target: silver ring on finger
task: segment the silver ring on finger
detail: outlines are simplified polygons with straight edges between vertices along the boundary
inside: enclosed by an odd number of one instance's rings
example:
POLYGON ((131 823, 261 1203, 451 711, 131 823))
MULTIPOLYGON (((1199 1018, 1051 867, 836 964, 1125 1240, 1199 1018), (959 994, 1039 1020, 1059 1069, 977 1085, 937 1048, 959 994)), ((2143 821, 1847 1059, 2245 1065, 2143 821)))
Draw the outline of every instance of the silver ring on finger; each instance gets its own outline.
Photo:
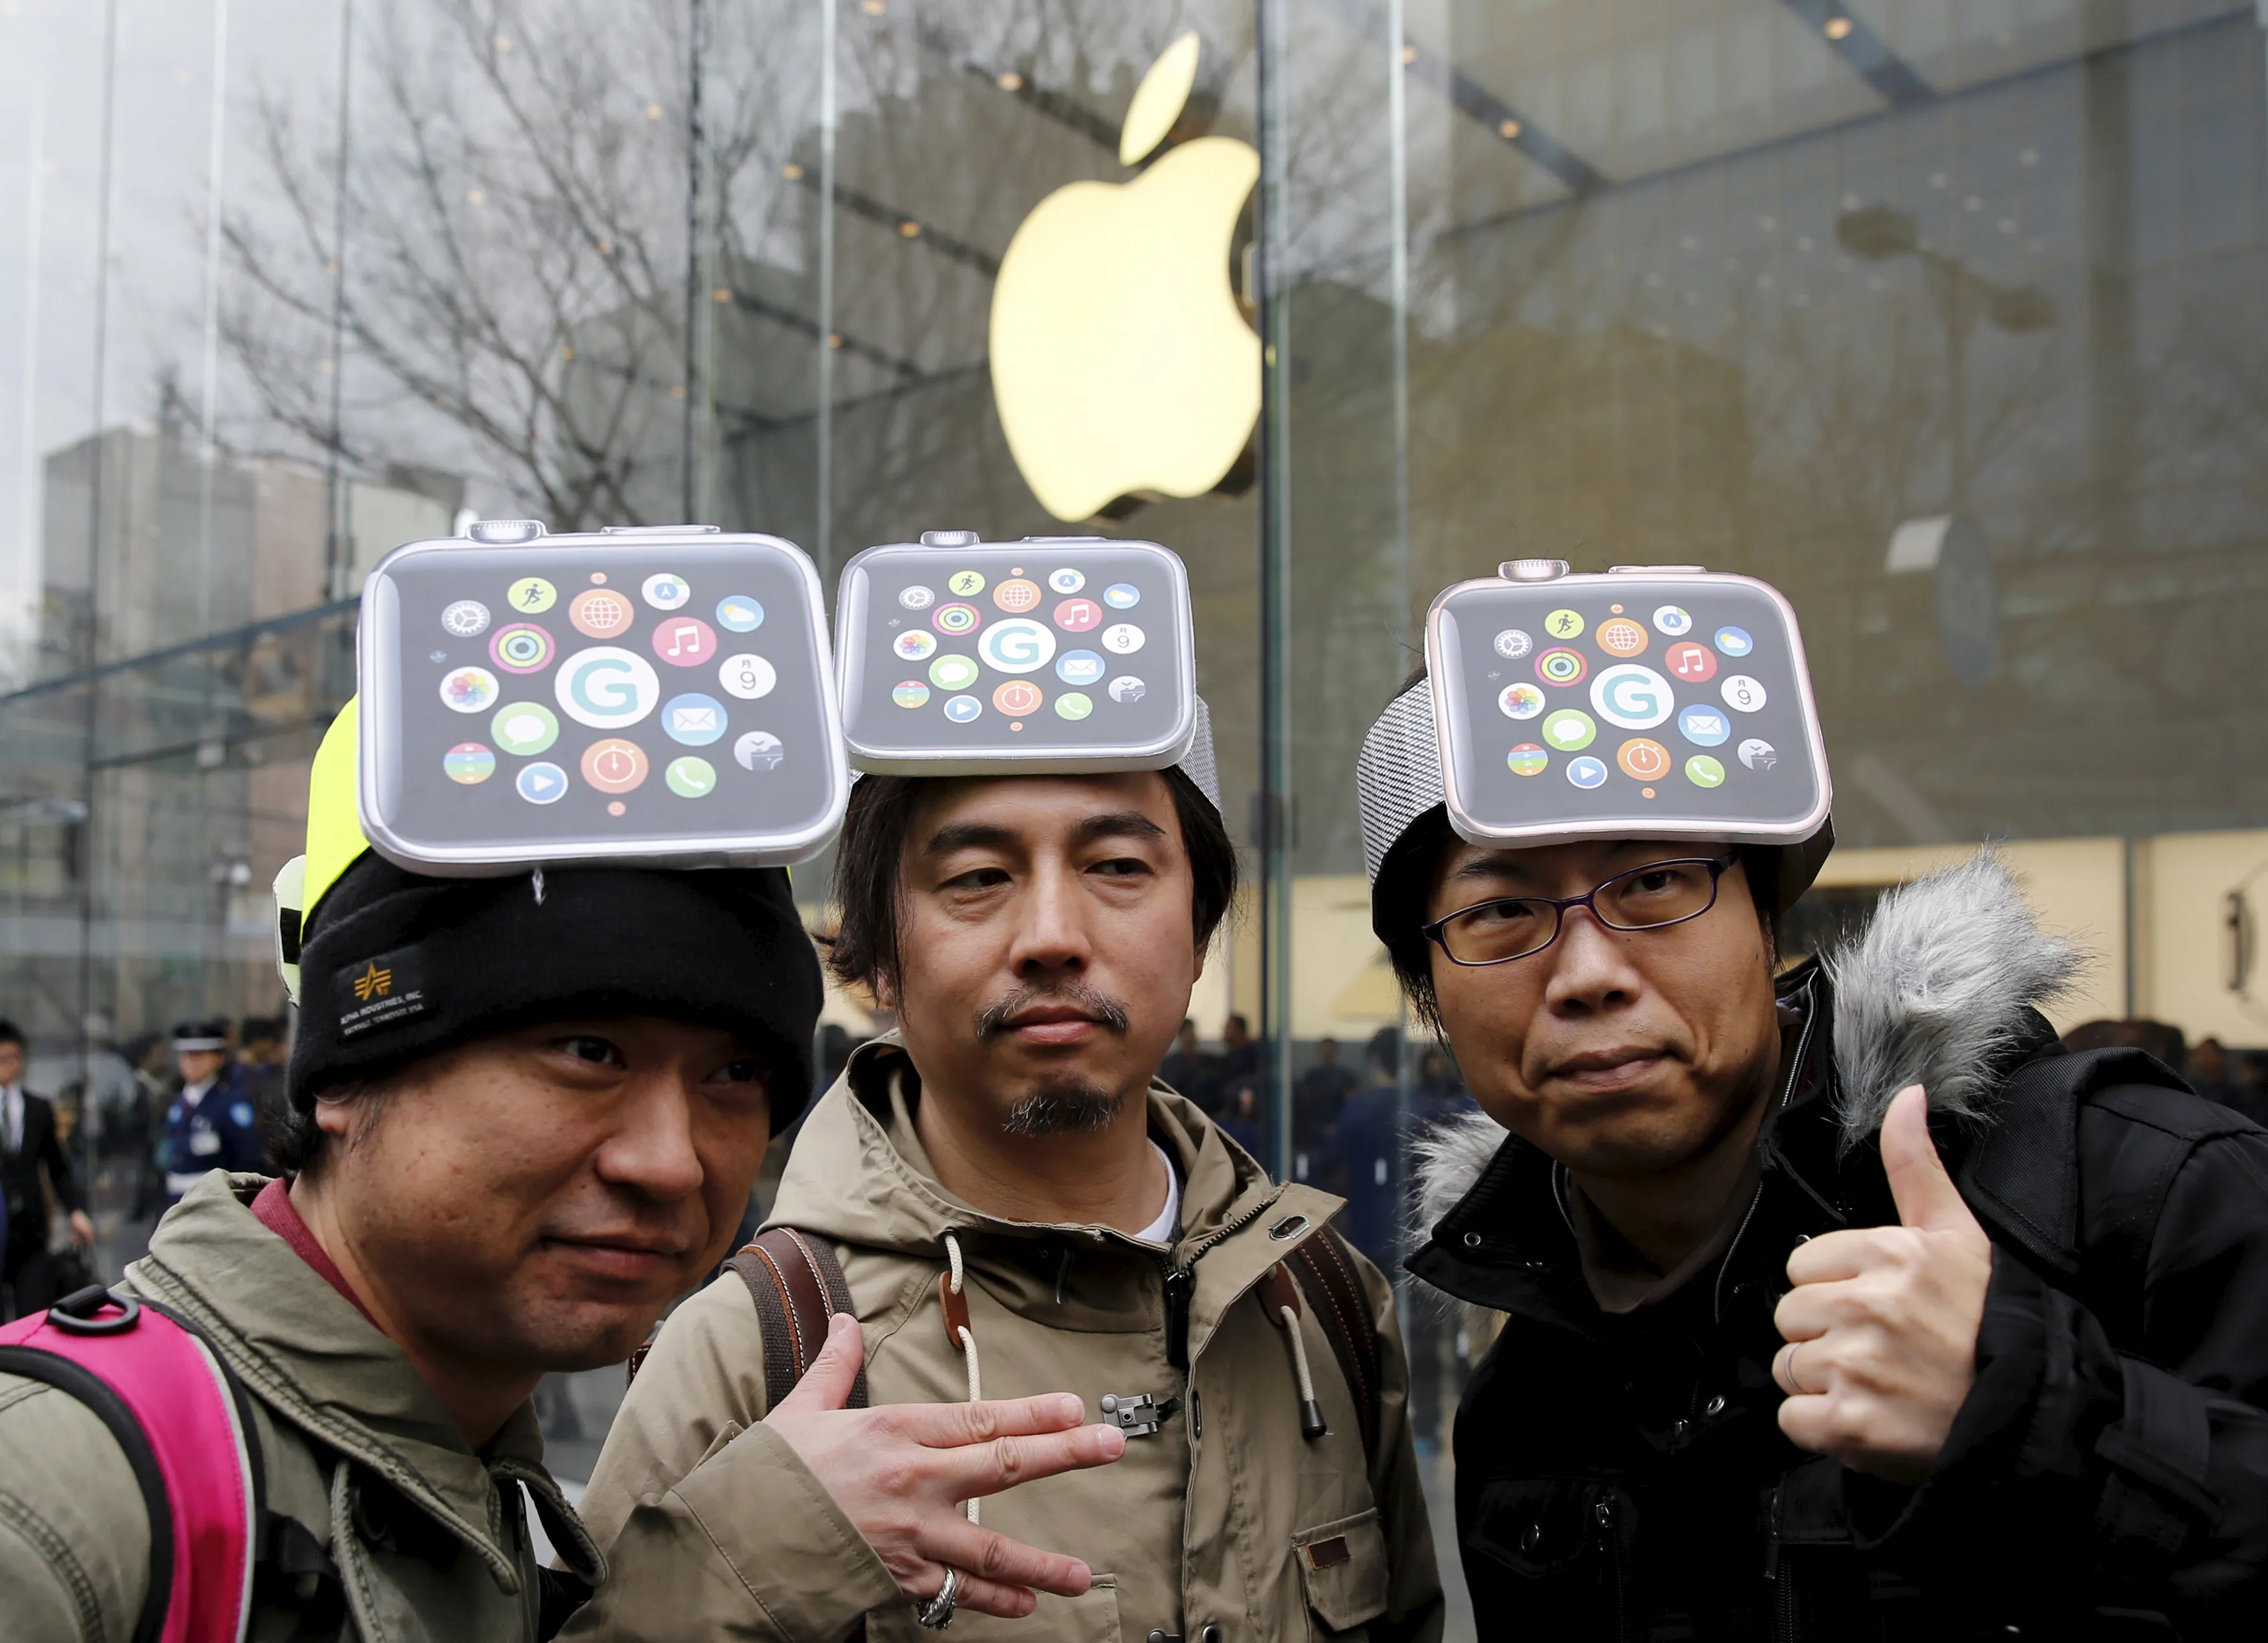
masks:
POLYGON ((944 1585, 936 1595, 916 1605, 916 1618, 923 1628, 942 1631, 950 1625, 954 1616, 961 1581, 961 1573, 951 1566, 946 1566, 944 1585))
POLYGON ((1791 1343, 1786 1361, 1786 1373, 1789 1385, 1798 1396, 1818 1396, 1804 1385, 1794 1368, 1797 1354, 1802 1343, 1791 1343))

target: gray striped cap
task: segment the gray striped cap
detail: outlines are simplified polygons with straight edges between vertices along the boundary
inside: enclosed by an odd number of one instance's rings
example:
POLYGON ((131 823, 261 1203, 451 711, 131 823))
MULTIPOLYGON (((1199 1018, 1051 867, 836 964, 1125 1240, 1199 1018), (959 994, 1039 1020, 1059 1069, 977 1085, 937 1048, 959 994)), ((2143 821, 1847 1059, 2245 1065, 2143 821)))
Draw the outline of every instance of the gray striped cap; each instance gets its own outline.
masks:
POLYGON ((1367 733, 1357 763, 1357 790, 1366 866, 1369 880, 1374 886, 1387 855, 1415 820, 1446 801, 1446 795, 1430 681, 1421 679, 1392 700, 1367 733))

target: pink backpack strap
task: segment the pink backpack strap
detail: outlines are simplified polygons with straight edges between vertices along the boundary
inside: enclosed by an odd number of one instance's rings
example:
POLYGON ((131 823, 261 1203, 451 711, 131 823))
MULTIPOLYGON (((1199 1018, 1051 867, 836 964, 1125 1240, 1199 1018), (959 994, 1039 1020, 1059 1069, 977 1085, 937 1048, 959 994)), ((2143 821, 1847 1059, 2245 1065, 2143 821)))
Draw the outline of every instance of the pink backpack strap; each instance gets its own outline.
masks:
POLYGON ((100 1418, 118 1442, 142 1489, 151 1528, 150 1576, 134 1643, 236 1643, 244 1637, 249 1613, 263 1474, 247 1399, 217 1352, 186 1321, 147 1300, 92 1287, 70 1296, 48 1311, 0 1328, 0 1371, 41 1381, 76 1398, 100 1418))

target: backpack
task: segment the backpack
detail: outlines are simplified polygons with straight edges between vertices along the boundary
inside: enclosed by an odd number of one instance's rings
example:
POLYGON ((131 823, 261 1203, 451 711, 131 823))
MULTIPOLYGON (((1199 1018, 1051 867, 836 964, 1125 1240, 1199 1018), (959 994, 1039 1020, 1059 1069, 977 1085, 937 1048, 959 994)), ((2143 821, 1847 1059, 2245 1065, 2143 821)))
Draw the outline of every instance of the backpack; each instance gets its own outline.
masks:
POLYGON ((0 1328, 0 1371, 41 1382, 75 1398, 99 1418, 119 1444, 140 1486, 150 1527, 149 1578, 133 1643, 216 1643, 244 1638, 249 1613, 263 1470, 248 1400, 227 1365, 195 1327, 158 1303, 93 1286, 76 1292, 46 1311, 0 1328))
MULTIPOLYGON (((725 1264, 748 1287, 761 1323, 764 1344, 767 1408, 775 1408, 807 1372, 825 1342, 831 1315, 853 1311, 848 1285, 830 1243, 791 1227, 776 1227, 762 1234, 725 1264)), ((1367 1300, 1345 1246, 1336 1233, 1327 1228, 1302 1244, 1270 1271, 1258 1293, 1270 1315, 1295 1281, 1313 1305, 1356 1406, 1366 1462, 1375 1464, 1379 1440, 1381 1396, 1381 1345, 1367 1300)), ((846 1404, 852 1409, 868 1406, 868 1389, 862 1367, 846 1404)), ((1307 1431, 1311 1439, 1323 1432, 1319 1411, 1307 1431)), ((633 1377, 645 1350, 642 1346, 629 1367, 633 1377)))

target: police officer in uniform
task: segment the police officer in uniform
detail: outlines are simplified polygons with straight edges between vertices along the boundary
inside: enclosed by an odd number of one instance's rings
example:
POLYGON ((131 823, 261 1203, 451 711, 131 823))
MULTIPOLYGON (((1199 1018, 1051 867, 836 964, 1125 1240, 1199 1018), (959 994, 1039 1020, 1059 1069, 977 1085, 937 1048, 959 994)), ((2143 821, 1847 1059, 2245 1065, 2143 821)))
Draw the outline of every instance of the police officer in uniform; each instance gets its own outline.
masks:
POLYGON ((216 1020, 185 1021, 175 1028, 173 1039, 180 1083, 166 1115, 160 1144, 161 1160, 166 1173, 166 1206, 170 1208, 206 1173, 217 1168, 232 1172, 254 1172, 262 1166, 255 1105, 241 1069, 228 1055, 225 1023, 216 1020))

